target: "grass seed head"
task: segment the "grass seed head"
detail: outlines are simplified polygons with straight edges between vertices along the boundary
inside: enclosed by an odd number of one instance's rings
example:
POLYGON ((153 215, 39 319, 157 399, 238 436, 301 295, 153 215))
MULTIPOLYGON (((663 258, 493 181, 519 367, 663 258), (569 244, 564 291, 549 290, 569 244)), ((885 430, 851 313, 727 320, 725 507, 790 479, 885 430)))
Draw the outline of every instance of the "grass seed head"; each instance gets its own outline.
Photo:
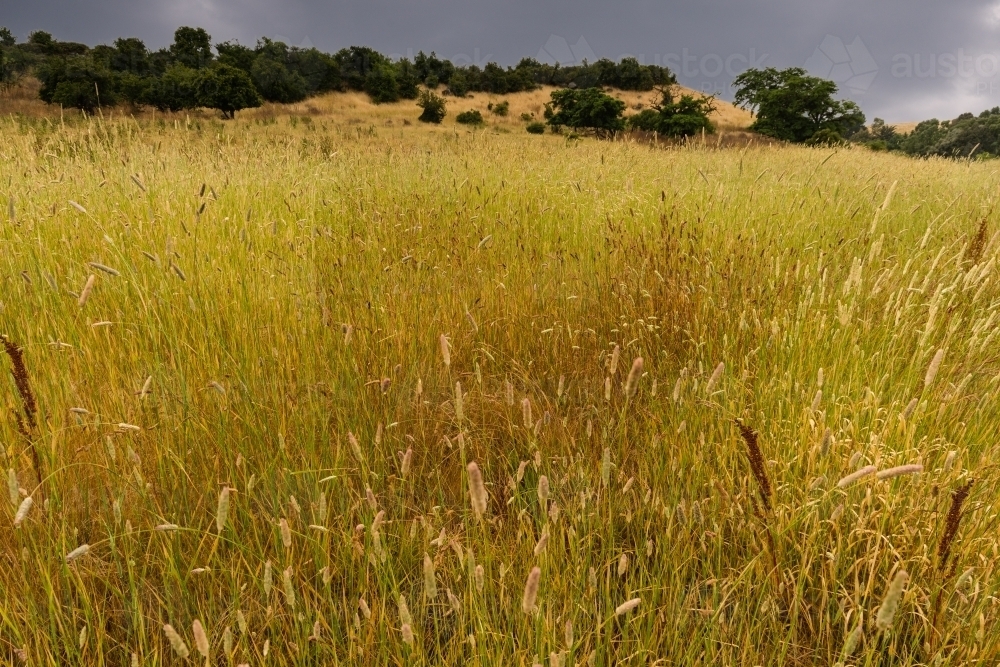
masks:
POLYGON ((872 465, 862 467, 858 470, 843 477, 837 482, 837 488, 846 488, 863 478, 875 473, 878 469, 872 465))
POLYGON ((722 376, 725 369, 725 365, 724 362, 720 362, 715 369, 708 382, 705 391, 706 395, 711 395, 715 389, 722 376))
POLYGON ((21 502, 14 516, 13 524, 16 528, 24 521, 32 507, 34 502, 32 496, 26 496, 21 502))
POLYGON ((898 608, 904 589, 909 577, 906 571, 900 569, 894 577, 888 588, 884 599, 877 613, 876 620, 876 626, 880 631, 884 631, 890 628, 898 608))
POLYGON ((614 613, 616 617, 626 614, 638 607, 641 602, 641 598, 633 598, 623 603, 616 608, 614 613))
POLYGON ((435 576, 435 569, 433 561, 427 553, 425 553, 423 563, 424 585, 425 596, 429 600, 433 600, 437 597, 437 592, 435 576))
POLYGON ((88 554, 90 550, 90 546, 87 544, 83 544, 66 554, 64 561, 68 564, 88 554))
POLYGON ((541 572, 540 568, 536 566, 531 570, 527 579, 522 599, 522 611, 526 614, 532 614, 535 610, 540 581, 541 572))
POLYGON ((450 346, 449 342, 444 334, 439 335, 439 343, 444 365, 448 368, 450 368, 451 361, 450 352, 450 346))
POLYGON ((937 350, 927 370, 924 381, 924 388, 929 388, 934 381, 939 370, 945 354, 945 350, 943 348, 937 350))
POLYGON ((190 654, 187 646, 183 639, 170 624, 164 624, 163 630, 173 650, 178 657, 185 660, 190 654))
POLYGON ((230 490, 228 486, 221 489, 218 499, 217 507, 216 524, 217 532, 221 533, 225 526, 228 519, 230 504, 230 490))
POLYGON ((200 654, 207 659, 210 655, 210 644, 206 633, 199 619, 194 619, 192 626, 192 630, 195 640, 195 646, 200 654))
POLYGON ((482 518, 486 511, 487 507, 487 494, 480 469, 477 463, 474 461, 468 464, 467 469, 469 480, 469 490, 472 509, 478 518, 482 518))
POLYGON ((639 357, 634 360, 626 381, 624 389, 626 396, 630 398, 636 394, 638 387, 638 385, 642 375, 644 362, 642 357, 639 357))

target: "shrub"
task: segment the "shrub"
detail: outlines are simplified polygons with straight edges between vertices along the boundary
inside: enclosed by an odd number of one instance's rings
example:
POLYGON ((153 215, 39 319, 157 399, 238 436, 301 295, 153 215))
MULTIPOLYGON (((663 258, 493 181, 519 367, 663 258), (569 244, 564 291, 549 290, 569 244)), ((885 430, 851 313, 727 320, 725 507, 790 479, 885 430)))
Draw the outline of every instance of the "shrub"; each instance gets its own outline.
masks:
POLYGON ((479 110, 471 110, 459 113, 456 117, 456 122, 469 125, 480 125, 484 123, 483 116, 479 110))
POLYGON ((534 114, 530 113, 522 113, 520 116, 521 120, 525 122, 530 122, 534 120, 534 114))
POLYGON ((421 92, 416 105, 424 109, 418 119, 423 122, 440 124, 446 115, 446 105, 443 98, 429 90, 425 90, 421 92))
POLYGON ((554 112, 548 123, 553 126, 565 125, 573 129, 590 129, 601 135, 607 135, 625 128, 622 115, 626 106, 624 102, 614 98, 599 90, 592 89, 565 89, 552 92, 551 96, 554 112))
POLYGON ((545 124, 541 122, 532 122, 526 126, 527 132, 533 134, 544 134, 545 130, 545 124))
POLYGON ((844 141, 840 134, 834 130, 827 128, 823 128, 814 133, 806 142, 807 145, 814 146, 833 146, 843 144, 844 141))
POLYGON ((493 114, 502 117, 506 117, 509 113, 509 101, 506 100, 496 104, 491 104, 487 107, 493 114))

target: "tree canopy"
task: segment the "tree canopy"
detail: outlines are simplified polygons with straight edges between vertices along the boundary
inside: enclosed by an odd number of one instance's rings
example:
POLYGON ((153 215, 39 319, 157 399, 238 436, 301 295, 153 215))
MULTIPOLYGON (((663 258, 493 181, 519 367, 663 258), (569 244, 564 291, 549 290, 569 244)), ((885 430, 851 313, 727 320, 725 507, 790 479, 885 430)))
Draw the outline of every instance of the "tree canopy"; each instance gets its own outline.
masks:
POLYGON ((808 75, 803 68, 774 69, 748 69, 733 81, 736 88, 735 103, 757 115, 750 129, 765 135, 792 142, 806 142, 822 130, 827 137, 831 132, 843 137, 852 134, 865 125, 865 116, 853 101, 841 101, 834 98, 838 90, 835 82, 808 75))
POLYGON ((611 96, 596 88, 572 89, 568 88, 551 92, 551 107, 553 112, 547 123, 553 126, 565 126, 575 129, 590 129, 600 135, 604 135, 623 130, 625 126, 622 116, 626 106, 624 102, 611 96))

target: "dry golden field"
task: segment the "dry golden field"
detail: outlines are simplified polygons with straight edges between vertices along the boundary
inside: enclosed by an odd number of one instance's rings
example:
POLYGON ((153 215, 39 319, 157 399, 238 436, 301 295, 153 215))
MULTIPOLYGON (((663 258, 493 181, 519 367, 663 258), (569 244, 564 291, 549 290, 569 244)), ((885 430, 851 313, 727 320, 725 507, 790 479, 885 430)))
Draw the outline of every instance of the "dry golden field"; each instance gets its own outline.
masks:
POLYGON ((375 109, 359 96, 315 100, 290 109, 264 108, 225 123, 209 116, 8 114, 0 122, 0 331, 3 335, 0 433, 9 497, 0 537, 0 660, 33 665, 421 665, 989 665, 1000 657, 997 599, 998 381, 997 173, 986 163, 907 159, 865 150, 760 146, 717 151, 711 141, 671 147, 526 134, 518 114, 537 110, 542 95, 511 101, 511 116, 473 131, 453 124, 421 127, 411 103, 375 109))

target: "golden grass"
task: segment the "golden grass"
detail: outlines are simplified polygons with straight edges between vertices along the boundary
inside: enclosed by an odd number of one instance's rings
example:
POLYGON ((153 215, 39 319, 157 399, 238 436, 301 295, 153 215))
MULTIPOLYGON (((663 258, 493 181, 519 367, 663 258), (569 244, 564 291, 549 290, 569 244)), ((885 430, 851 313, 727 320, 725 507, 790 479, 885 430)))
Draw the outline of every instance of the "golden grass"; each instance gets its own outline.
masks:
POLYGON ((376 124, 361 96, 315 116, 264 109, 226 123, 205 117, 2 120, 5 180, 0 198, 0 332, 19 345, 38 408, 37 427, 17 426, 23 403, 13 380, 0 385, 0 440, 11 482, 7 522, 0 523, 0 656, 40 664, 175 664, 177 651, 219 664, 357 664, 594 664, 991 664, 1000 654, 996 604, 997 382, 997 235, 974 243, 996 191, 988 164, 901 159, 864 150, 748 146, 742 149, 674 148, 396 123, 393 108, 376 124), (922 473, 836 483, 860 468, 887 469, 922 464, 922 473), (960 512, 949 511, 952 491, 972 489, 960 512), (625 392, 627 374, 641 356, 641 372, 625 392))

